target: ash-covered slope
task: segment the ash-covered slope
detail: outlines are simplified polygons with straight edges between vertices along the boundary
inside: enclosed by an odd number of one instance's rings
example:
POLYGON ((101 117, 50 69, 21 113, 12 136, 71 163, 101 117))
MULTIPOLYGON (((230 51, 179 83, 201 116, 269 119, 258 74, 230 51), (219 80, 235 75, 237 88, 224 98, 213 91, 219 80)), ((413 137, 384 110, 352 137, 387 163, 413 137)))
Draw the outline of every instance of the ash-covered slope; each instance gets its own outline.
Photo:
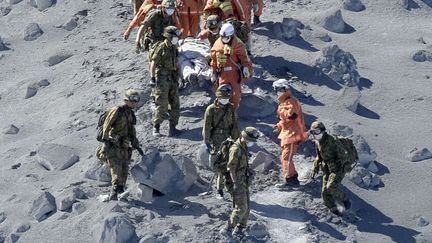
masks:
MULTIPOLYGON (((217 200, 212 196, 199 196, 212 173, 195 158, 200 143, 203 111, 213 96, 204 91, 184 90, 181 97, 182 109, 180 128, 187 131, 178 139, 163 138, 155 140, 151 135, 147 56, 134 54, 132 43, 123 41, 121 34, 132 17, 128 1, 98 0, 60 1, 31 1, 41 6, 34 7, 27 1, 0 0, 0 126, 2 130, 0 136, 0 241, 13 242, 110 242, 125 240, 132 242, 222 242, 227 240, 218 234, 229 215, 230 202, 217 200), (145 98, 137 112, 139 120, 137 129, 142 145, 149 152, 153 146, 173 156, 183 155, 194 160, 200 179, 187 194, 159 197, 151 204, 139 202, 133 195, 129 202, 99 203, 97 196, 108 191, 108 183, 86 179, 85 174, 97 163, 94 153, 97 143, 94 136, 98 114, 118 102, 126 89, 131 87, 141 89, 145 98), (58 153, 51 171, 39 164, 45 147, 52 146, 58 153)), ((296 158, 303 186, 297 191, 279 192, 272 187, 279 177, 278 169, 258 174, 253 186, 250 241, 285 242, 432 242, 432 226, 427 223, 432 218, 431 159, 413 163, 406 156, 415 147, 432 149, 430 120, 431 114, 431 63, 427 56, 432 44, 431 25, 432 8, 427 0, 393 1, 363 0, 364 9, 358 12, 346 10, 358 7, 358 1, 295 1, 267 1, 262 19, 264 23, 255 29, 253 35, 255 76, 248 84, 253 91, 274 100, 274 95, 269 93, 272 80, 295 75, 294 92, 302 102, 308 125, 315 119, 322 119, 338 133, 347 132, 363 138, 358 140, 366 161, 363 166, 370 172, 359 173, 344 181, 348 195, 353 199, 353 217, 340 219, 330 214, 319 202, 320 183, 307 181, 305 177, 312 161, 310 144, 305 144, 296 158), (381 182, 378 187, 366 185, 372 174, 379 176, 381 182), (375 152, 367 150, 361 141, 366 141, 375 152)), ((272 131, 275 117, 254 118, 242 116, 242 126, 256 125, 265 135, 253 152, 264 151, 278 157, 279 149, 272 131)), ((131 178, 128 185, 132 188, 136 185, 131 178)), ((140 158, 133 156, 135 164, 140 158)))

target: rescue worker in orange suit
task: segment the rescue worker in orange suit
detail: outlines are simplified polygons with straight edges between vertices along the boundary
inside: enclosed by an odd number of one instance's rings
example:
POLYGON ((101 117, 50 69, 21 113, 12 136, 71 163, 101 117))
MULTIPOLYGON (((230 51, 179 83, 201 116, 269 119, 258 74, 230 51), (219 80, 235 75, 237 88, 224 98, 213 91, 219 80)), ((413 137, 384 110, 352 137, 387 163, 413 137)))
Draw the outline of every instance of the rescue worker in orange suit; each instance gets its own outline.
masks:
POLYGON ((138 26, 143 22, 145 18, 147 13, 161 4, 161 0, 145 0, 135 15, 133 19, 130 23, 127 29, 124 33, 123 36, 126 41, 129 38, 131 31, 138 26))
POLYGON ((195 38, 198 33, 200 25, 200 17, 203 11, 203 4, 202 0, 181 0, 178 5, 177 11, 178 11, 181 26, 183 30, 181 38, 183 39, 189 37, 195 38))
POLYGON ((252 7, 252 5, 249 1, 251 0, 230 0, 233 8, 233 14, 238 20, 247 22, 249 27, 250 27, 250 15, 252 7))
POLYGON ((245 83, 253 74, 253 69, 252 64, 247 54, 244 43, 239 38, 234 35, 234 27, 229 23, 224 23, 221 28, 219 40, 218 38, 211 49, 211 66, 213 70, 212 81, 214 83, 218 82, 218 85, 226 84, 230 84, 232 88, 231 102, 233 103, 235 108, 238 108, 240 104, 241 94, 241 82, 245 83))
POLYGON ((278 138, 282 141, 280 145, 282 150, 281 160, 282 164, 282 174, 284 182, 275 186, 282 189, 291 186, 299 186, 298 174, 294 164, 293 158, 296 153, 300 143, 308 139, 308 135, 305 128, 304 119, 300 103, 291 93, 290 88, 289 81, 285 79, 279 79, 273 83, 273 87, 277 94, 279 103, 277 111, 279 120, 274 131, 279 134, 278 138))
POLYGON ((204 8, 204 11, 203 20, 207 22, 207 18, 211 15, 215 15, 219 16, 222 20, 224 20, 233 16, 233 8, 232 4, 230 0, 207 0, 206 5, 204 8))

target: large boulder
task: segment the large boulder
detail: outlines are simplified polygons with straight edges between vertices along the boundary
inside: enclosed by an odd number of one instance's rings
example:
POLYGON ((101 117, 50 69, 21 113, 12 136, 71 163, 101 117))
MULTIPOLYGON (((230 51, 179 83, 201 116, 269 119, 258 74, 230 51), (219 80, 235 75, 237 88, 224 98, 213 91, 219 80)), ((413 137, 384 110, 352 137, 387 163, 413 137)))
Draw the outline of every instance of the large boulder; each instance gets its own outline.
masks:
POLYGON ((366 168, 368 167, 371 162, 375 161, 376 157, 377 157, 376 153, 372 150, 367 142, 363 137, 359 135, 356 135, 352 137, 353 143, 357 150, 359 158, 359 164, 366 168))
POLYGON ((97 235, 97 242, 102 243, 110 242, 121 243, 131 243, 138 242, 138 236, 136 235, 135 228, 130 220, 125 216, 121 214, 117 213, 109 213, 104 219, 101 225, 98 230, 97 235))
POLYGON ((346 24, 342 16, 341 10, 338 8, 332 8, 330 9, 325 11, 317 14, 314 18, 314 21, 319 25, 330 31, 338 33, 344 33, 346 29, 346 24))
POLYGON ((38 222, 43 221, 54 213, 56 212, 56 204, 54 196, 51 193, 47 192, 41 192, 37 198, 33 201, 31 206, 28 212, 30 216, 34 217, 38 222))
POLYGON ((340 94, 339 98, 337 102, 345 108, 349 110, 355 114, 360 103, 361 93, 358 87, 356 86, 352 86, 354 87, 344 87, 340 94))
POLYGON ((54 144, 42 144, 39 148, 37 153, 39 157, 39 163, 45 168, 50 171, 55 170, 63 170, 68 168, 74 164, 79 161, 79 157, 76 153, 73 148, 64 145, 54 144))
POLYGON ((343 0, 343 8, 350 11, 359 12, 364 10, 365 8, 364 4, 360 1, 362 0, 343 0))
POLYGON ((98 181, 105 182, 111 182, 111 174, 110 169, 108 165, 98 160, 95 160, 90 166, 85 173, 85 178, 98 181))
POLYGON ((264 118, 274 114, 276 109, 277 105, 269 96, 264 96, 257 94, 243 94, 241 100, 240 105, 240 109, 237 110, 240 118, 264 118))
POLYGON ((209 152, 207 150, 207 146, 205 144, 201 144, 198 149, 197 151, 196 158, 205 168, 210 169, 211 169, 211 166, 209 162, 209 152))
POLYGON ((415 148, 411 150, 407 156, 410 161, 412 162, 416 162, 429 159, 432 158, 432 153, 426 148, 421 149, 415 148))
POLYGON ((259 151, 256 155, 256 156, 252 158, 250 165, 251 169, 252 169, 259 172, 267 172, 275 167, 277 159, 272 155, 268 153, 262 152, 264 151, 259 151))
POLYGON ((336 45, 331 45, 322 49, 319 57, 315 61, 314 66, 320 71, 318 72, 328 76, 335 81, 348 86, 357 86, 360 80, 360 76, 357 70, 357 62, 352 54, 348 52, 343 51, 336 45))
POLYGON ((25 41, 32 41, 38 39, 43 33, 42 29, 41 29, 37 23, 31 23, 25 27, 24 32, 24 37, 23 37, 25 41))
POLYGON ((175 161, 169 154, 156 152, 158 150, 154 150, 148 155, 144 156, 142 161, 131 168, 131 172, 133 179, 137 182, 148 186, 155 189, 164 194, 175 192, 186 192, 198 177, 194 163, 190 160, 186 158, 180 157, 175 161))
POLYGON ((151 202, 153 198, 153 188, 152 188, 148 186, 143 184, 139 184, 138 187, 138 195, 137 195, 139 200, 143 202, 151 202))

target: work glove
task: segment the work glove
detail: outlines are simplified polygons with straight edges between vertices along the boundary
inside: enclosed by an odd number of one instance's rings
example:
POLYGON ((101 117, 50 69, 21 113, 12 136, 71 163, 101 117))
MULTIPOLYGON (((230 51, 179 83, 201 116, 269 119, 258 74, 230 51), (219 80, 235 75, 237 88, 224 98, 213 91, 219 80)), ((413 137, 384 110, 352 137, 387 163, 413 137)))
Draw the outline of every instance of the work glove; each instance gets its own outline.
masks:
POLYGON ((156 86, 156 81, 155 77, 151 77, 150 81, 149 85, 150 83, 150 87, 152 87, 152 88, 156 86))
POLYGON ((258 4, 253 4, 252 7, 254 14, 258 12, 259 8, 258 4))
POLYGON ((250 77, 250 73, 248 68, 247 67, 243 67, 243 74, 245 78, 249 78, 250 77))
POLYGON ((210 144, 208 143, 204 144, 206 145, 206 149, 208 153, 212 153, 211 152, 212 149, 210 144))
POLYGON ((211 77, 211 81, 213 84, 217 82, 218 81, 217 74, 215 73, 213 73, 211 77))
POLYGON ((293 113, 292 115, 288 117, 289 120, 293 120, 297 119, 298 116, 297 113, 293 113))
POLYGON ((123 35, 124 39, 124 40, 128 40, 130 33, 128 30, 126 30, 123 35))

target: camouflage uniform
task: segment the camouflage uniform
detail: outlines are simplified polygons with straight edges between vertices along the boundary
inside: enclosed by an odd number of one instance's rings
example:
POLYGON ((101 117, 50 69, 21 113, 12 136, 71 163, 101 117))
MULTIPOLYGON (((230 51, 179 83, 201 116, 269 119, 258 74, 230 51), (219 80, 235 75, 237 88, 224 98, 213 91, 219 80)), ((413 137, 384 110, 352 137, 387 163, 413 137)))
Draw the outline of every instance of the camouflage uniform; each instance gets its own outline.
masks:
POLYGON ((178 65, 178 51, 176 46, 171 44, 168 40, 162 41, 155 44, 150 60, 155 62, 156 68, 155 79, 156 77, 156 85, 152 91, 152 95, 156 108, 153 115, 153 125, 161 124, 167 117, 167 112, 169 112, 170 125, 176 126, 178 122, 180 114, 180 104, 178 90, 178 80, 179 76, 178 65))
POLYGON ((246 144, 240 141, 240 137, 230 148, 229 159, 227 166, 228 171, 236 175, 236 185, 237 189, 235 190, 228 188, 231 195, 233 199, 233 210, 228 223, 229 227, 233 228, 235 227, 242 228, 246 227, 248 218, 250 213, 250 203, 248 173, 248 159, 249 161, 248 153, 248 149, 246 144))
POLYGON ((316 146, 317 156, 314 162, 313 172, 317 173, 321 167, 323 174, 322 197, 324 205, 330 209, 334 209, 336 206, 336 202, 340 203, 344 203, 347 199, 345 193, 341 189, 341 183, 344 176, 343 168, 341 166, 343 161, 349 160, 342 144, 332 136, 324 132, 323 137, 319 141, 315 140, 316 146))
POLYGON ((139 147, 139 142, 136 136, 136 131, 134 126, 136 123, 136 118, 134 112, 126 105, 116 106, 110 110, 105 120, 103 127, 103 140, 107 141, 104 146, 104 150, 108 165, 111 169, 112 183, 113 190, 124 189, 128 174, 128 166, 132 151, 130 144, 134 147, 139 147))
POLYGON ((151 45, 157 43, 158 41, 162 41, 166 38, 163 35, 165 27, 170 26, 175 26, 176 24, 173 16, 165 16, 162 9, 154 9, 148 13, 148 15, 145 19, 143 23, 143 27, 146 31, 144 39, 144 47, 147 51, 151 45))
MULTIPOLYGON (((219 104, 218 100, 215 100, 215 102, 207 107, 204 117, 204 124, 202 133, 204 140, 204 144, 211 144, 212 149, 211 154, 216 153, 220 147, 221 143, 230 137, 233 139, 237 139, 240 134, 237 114, 235 109, 232 104, 229 103, 224 106, 219 104)), ((223 174, 221 171, 217 171, 216 181, 217 185, 217 190, 221 190, 223 187, 223 174)))

